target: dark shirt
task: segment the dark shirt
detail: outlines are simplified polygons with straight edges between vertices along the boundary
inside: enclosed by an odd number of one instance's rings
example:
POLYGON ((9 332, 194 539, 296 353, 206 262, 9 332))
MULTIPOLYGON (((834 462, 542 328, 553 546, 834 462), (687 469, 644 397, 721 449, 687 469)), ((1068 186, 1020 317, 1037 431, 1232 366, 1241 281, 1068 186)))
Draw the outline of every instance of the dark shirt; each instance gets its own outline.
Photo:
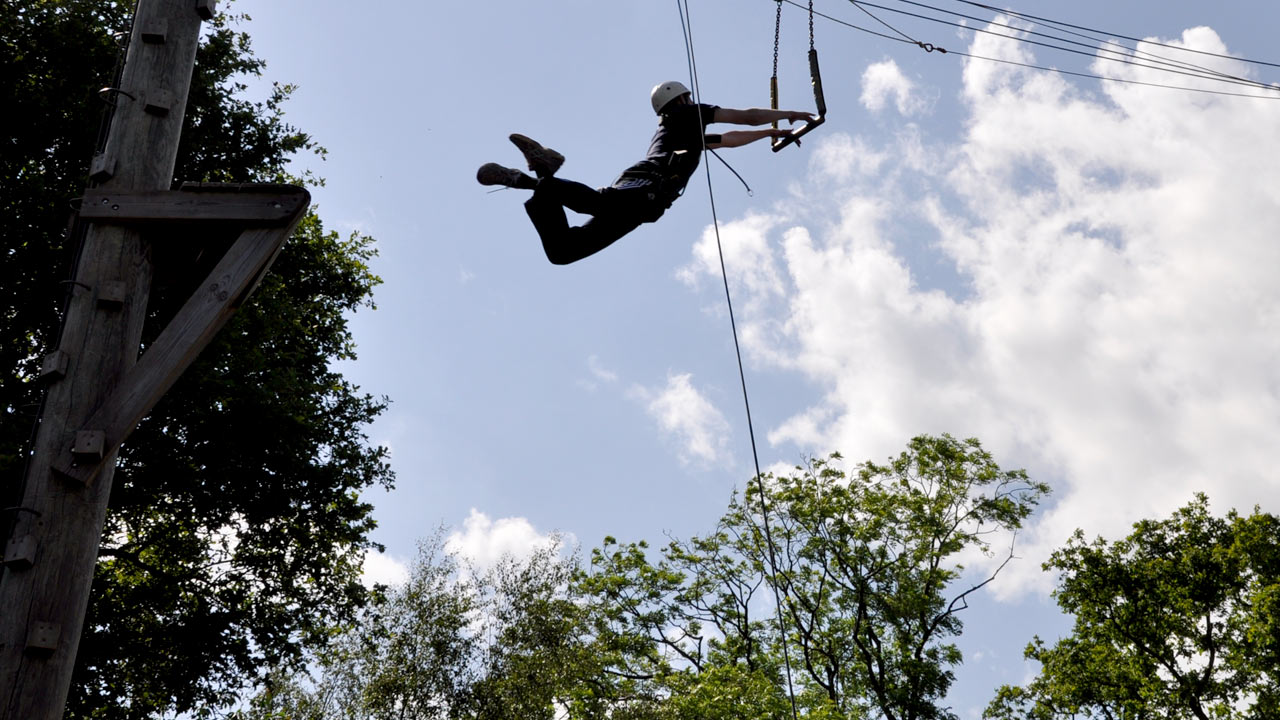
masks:
POLYGON ((706 126, 713 121, 718 106, 689 104, 676 106, 659 116, 659 126, 653 137, 645 159, 627 169, 613 187, 634 187, 655 184, 660 186, 660 195, 668 204, 680 195, 699 164, 704 142, 709 143, 719 142, 720 136, 716 134, 706 134, 706 126))

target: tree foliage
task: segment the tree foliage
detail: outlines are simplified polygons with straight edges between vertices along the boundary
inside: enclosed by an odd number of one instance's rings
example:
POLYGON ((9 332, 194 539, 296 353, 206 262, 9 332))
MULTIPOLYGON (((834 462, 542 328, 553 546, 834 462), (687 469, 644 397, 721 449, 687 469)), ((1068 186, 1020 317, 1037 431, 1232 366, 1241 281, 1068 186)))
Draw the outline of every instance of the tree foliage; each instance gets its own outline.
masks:
MULTIPOLYGON (((262 666, 287 666, 327 639, 331 625, 349 620, 367 598, 358 576, 374 522, 360 490, 393 481, 384 449, 369 447, 363 429, 385 408, 385 400, 362 393, 331 367, 356 353, 346 317, 369 302, 378 280, 368 268, 374 245, 366 236, 339 237, 309 213, 257 292, 122 447, 67 717, 146 718, 175 713, 209 714, 260 678, 262 666)), ((133 3, 77 0, 16 0, 0 5, 0 91, 9 101, 0 172, 0 230, 5 240, 5 262, 0 265, 0 350, 6 370, 0 377, 0 470, 5 501, 19 496, 24 453, 41 396, 34 376, 40 357, 53 348, 78 234, 66 230, 74 199, 84 192, 89 161, 97 146, 102 108, 95 91, 112 84, 119 51, 111 33, 127 31, 133 3)), ((264 70, 232 17, 209 26, 200 44, 175 175, 180 181, 287 182, 289 160, 299 152, 323 152, 308 136, 284 121, 282 108, 293 88, 278 84, 261 103, 246 100, 244 79, 264 70)), ((173 248, 198 247, 211 239, 196 234, 180 243, 155 243, 156 282, 145 340, 155 335, 198 274, 186 269, 195 256, 173 248)))
POLYGON ((990 718, 1156 720, 1180 718, 1261 720, 1280 716, 1280 540, 1280 517, 1255 511, 1247 517, 1230 511, 1224 518, 1211 516, 1206 496, 1201 495, 1165 520, 1141 520, 1127 538, 1111 544, 1100 538, 1088 542, 1079 530, 1065 548, 1055 553, 1045 568, 1061 574, 1056 599, 1063 610, 1076 616, 1072 634, 1051 646, 1037 637, 1028 647, 1025 655, 1041 664, 1040 675, 1024 687, 1003 687, 986 712, 990 718))
MULTIPOLYGON (((423 577, 453 577, 425 595, 402 590, 392 594, 390 615, 371 615, 349 631, 363 651, 325 659, 318 679, 287 682, 274 696, 259 698, 252 720, 295 716, 321 720, 383 718, 394 707, 405 720, 448 717, 470 720, 569 717, 596 720, 782 720, 792 713, 786 667, 791 662, 798 714, 814 720, 951 718, 941 703, 961 654, 949 640, 959 634, 965 601, 1004 565, 965 585, 958 557, 991 551, 992 534, 1015 531, 1047 489, 1019 471, 1003 471, 977 442, 943 437, 916 437, 906 451, 886 464, 864 463, 851 476, 838 468, 839 456, 813 462, 786 477, 769 476, 733 500, 711 533, 669 542, 656 552, 646 541, 624 543, 608 536, 580 569, 552 554, 536 555, 525 564, 510 560, 480 580, 460 578, 449 561, 420 563, 408 588, 417 587, 423 577), (465 681, 463 688, 420 682, 439 703, 429 708, 411 699, 412 673, 426 671, 387 654, 401 643, 444 646, 427 640, 418 623, 451 616, 442 610, 444 597, 464 598, 481 613, 451 640, 462 651, 447 663, 447 676, 465 681), (332 703, 314 717, 301 710, 352 679, 347 696, 360 702, 332 703), (775 613, 774 588, 784 603, 781 625, 775 613), (388 617, 414 617, 414 622, 386 622, 388 617), (762 499, 771 524, 766 532, 762 499)), ((439 661, 442 653, 423 651, 413 656, 426 666, 439 661)), ((434 621, 456 629, 457 620, 434 621)))
POLYGON ((568 587, 577 563, 563 554, 558 541, 536 549, 527 558, 504 557, 493 568, 474 568, 448 550, 439 533, 421 545, 406 582, 389 589, 380 601, 366 608, 332 645, 316 655, 316 679, 304 674, 278 673, 270 687, 234 716, 240 720, 334 720, 341 719, 394 720, 453 717, 551 720, 553 704, 564 688, 575 685, 583 664, 581 634, 582 609, 569 599, 568 587))
POLYGON ((905 720, 953 717, 941 704, 962 654, 948 639, 959 634, 968 597, 991 580, 1004 564, 967 587, 960 587, 963 554, 992 553, 990 537, 1015 532, 1049 488, 1018 471, 1003 471, 976 440, 961 441, 945 436, 913 438, 906 451, 886 464, 862 463, 851 476, 838 468, 839 456, 814 461, 787 477, 768 476, 734 500, 713 534, 667 545, 657 563, 647 560, 644 545, 606 546, 592 555, 596 574, 584 580, 586 591, 601 602, 599 636, 617 648, 622 677, 662 682, 668 676, 734 666, 770 679, 776 689, 785 690, 782 674, 790 654, 799 705, 808 715, 905 720), (785 637, 764 605, 774 599, 773 588, 782 601, 785 637))

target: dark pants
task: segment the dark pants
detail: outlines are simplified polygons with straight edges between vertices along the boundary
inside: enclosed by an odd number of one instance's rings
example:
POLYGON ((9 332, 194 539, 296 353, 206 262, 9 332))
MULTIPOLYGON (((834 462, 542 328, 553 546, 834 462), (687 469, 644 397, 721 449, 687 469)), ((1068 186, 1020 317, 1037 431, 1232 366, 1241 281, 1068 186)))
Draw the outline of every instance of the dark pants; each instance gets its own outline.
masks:
POLYGON ((665 207, 654 199, 654 194, 644 188, 609 188, 595 189, 582 184, 553 177, 540 179, 534 194, 525 204, 526 212, 541 238, 546 255, 553 264, 565 265, 587 257, 605 248, 645 222, 651 222, 660 217, 665 207), (564 208, 592 217, 582 226, 570 227, 564 208))

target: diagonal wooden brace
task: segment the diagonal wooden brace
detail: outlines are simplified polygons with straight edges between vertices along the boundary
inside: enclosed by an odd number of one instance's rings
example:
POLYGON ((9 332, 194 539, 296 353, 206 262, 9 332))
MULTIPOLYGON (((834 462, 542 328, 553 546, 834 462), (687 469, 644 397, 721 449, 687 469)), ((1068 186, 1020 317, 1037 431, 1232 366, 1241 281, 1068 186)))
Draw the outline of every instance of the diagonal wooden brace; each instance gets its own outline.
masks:
MULTIPOLYGON (((257 286, 280 251, 307 206, 304 202, 291 222, 282 227, 245 230, 204 282, 124 377, 116 388, 81 427, 100 429, 105 433, 103 456, 110 457, 142 418, 149 412, 257 286)), ((51 467, 55 473, 87 485, 98 475, 104 461, 81 462, 68 450, 51 467)))

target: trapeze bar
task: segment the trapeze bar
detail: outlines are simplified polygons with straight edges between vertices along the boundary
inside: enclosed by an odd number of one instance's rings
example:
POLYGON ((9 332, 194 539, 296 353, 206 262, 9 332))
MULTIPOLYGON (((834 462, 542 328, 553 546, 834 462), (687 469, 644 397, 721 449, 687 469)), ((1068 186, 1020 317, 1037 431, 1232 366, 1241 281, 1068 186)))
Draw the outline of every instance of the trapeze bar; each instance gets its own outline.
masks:
POLYGON ((793 143, 798 145, 801 138, 824 123, 827 110, 823 91, 817 52, 815 48, 808 52, 811 77, 817 111, 816 117, 811 121, 800 127, 795 129, 785 137, 775 139, 772 144, 772 152, 777 152, 793 143))

